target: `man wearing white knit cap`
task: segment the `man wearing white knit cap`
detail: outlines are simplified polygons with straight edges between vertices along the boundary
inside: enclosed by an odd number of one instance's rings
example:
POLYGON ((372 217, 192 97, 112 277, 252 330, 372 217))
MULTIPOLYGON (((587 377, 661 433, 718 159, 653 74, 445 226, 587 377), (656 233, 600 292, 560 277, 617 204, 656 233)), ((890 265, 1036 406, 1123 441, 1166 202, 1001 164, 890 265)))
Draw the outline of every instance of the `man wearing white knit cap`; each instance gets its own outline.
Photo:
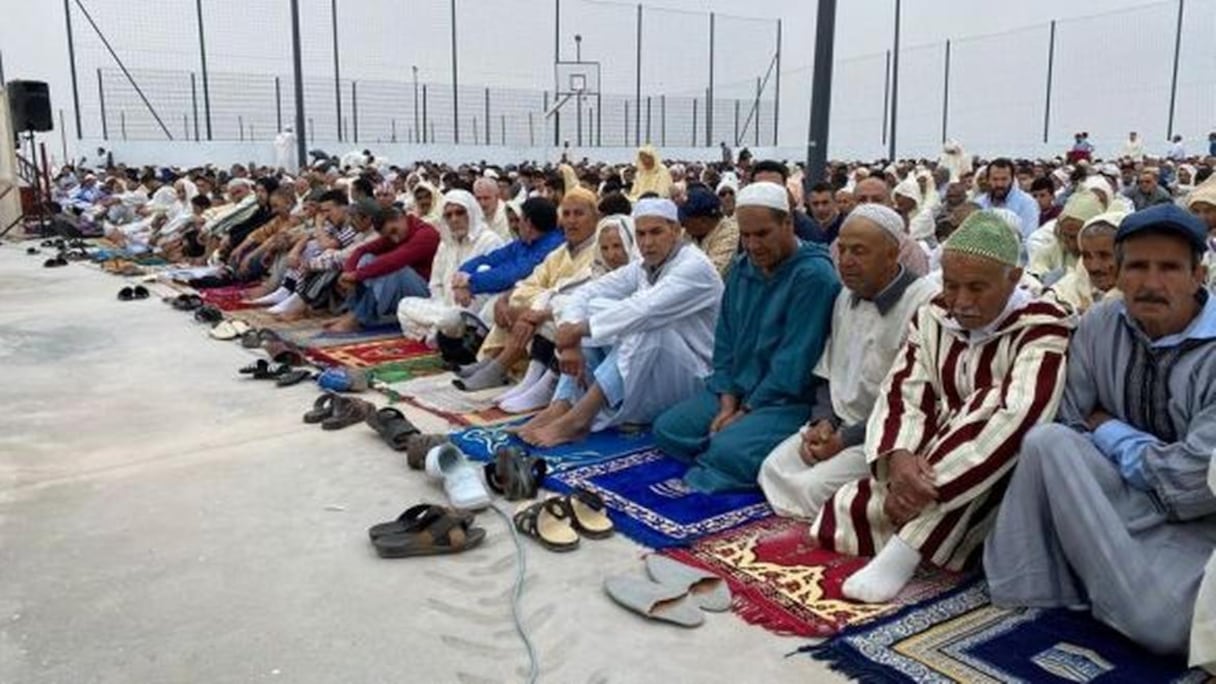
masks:
POLYGON ((578 440, 589 432, 627 423, 651 423, 662 410, 687 399, 700 389, 701 380, 709 371, 714 345, 714 333, 723 286, 715 268, 702 251, 683 242, 676 205, 669 199, 639 199, 633 210, 635 239, 642 258, 605 274, 575 290, 562 309, 555 341, 563 378, 550 406, 521 429, 519 437, 534 445, 551 446, 578 440))
POLYGON ((656 443, 668 454, 693 463, 683 480, 697 491, 712 492, 753 489, 762 460, 782 439, 798 430, 810 417, 817 381, 812 373, 828 337, 832 305, 841 286, 827 253, 820 244, 800 243, 795 235, 788 194, 783 186, 769 182, 755 182, 744 187, 737 196, 736 215, 745 256, 737 261, 728 273, 714 340, 712 371, 702 387, 690 398, 668 409, 654 423, 656 443))
POLYGON ((764 461, 758 481, 773 508, 781 515, 812 520, 824 503, 839 487, 869 474, 864 448, 866 425, 883 380, 903 344, 913 315, 936 292, 936 284, 911 272, 899 263, 900 246, 904 235, 903 220, 896 211, 876 203, 857 206, 844 221, 836 243, 839 250, 837 269, 844 287, 836 297, 832 315, 831 334, 813 374, 824 382, 818 386, 810 420, 800 430, 781 443, 764 461))

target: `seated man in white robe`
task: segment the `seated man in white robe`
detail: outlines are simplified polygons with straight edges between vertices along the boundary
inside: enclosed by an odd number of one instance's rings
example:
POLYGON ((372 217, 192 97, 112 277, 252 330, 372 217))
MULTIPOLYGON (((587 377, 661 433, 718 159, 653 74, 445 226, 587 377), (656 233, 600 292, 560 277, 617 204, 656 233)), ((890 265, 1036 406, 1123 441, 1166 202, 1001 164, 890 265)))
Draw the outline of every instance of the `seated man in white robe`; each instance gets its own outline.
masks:
POLYGON ((1095 617, 1156 653, 1185 653, 1203 571, 1216 545, 1216 496, 1206 483, 1216 441, 1216 302, 1204 286, 1205 228, 1199 220, 1172 204, 1151 207, 1124 218, 1116 235, 1121 300, 1099 303, 1083 318, 1070 345, 1066 385, 1057 423, 1034 428, 1025 438, 1020 463, 1009 484, 1000 513, 985 548, 984 563, 993 602, 999 606, 1089 607, 1095 617))
POLYGON ((899 259, 904 230, 902 217, 892 209, 876 204, 860 205, 846 217, 835 243, 839 252, 836 266, 844 287, 835 299, 830 336, 814 372, 821 379, 809 424, 775 448, 761 466, 758 481, 772 507, 780 515, 808 519, 814 518, 825 501, 842 485, 867 476, 869 469, 864 450, 867 423, 881 384, 905 340, 912 315, 937 291, 936 283, 901 266, 899 259))
POLYGON ((1044 297, 1054 298, 1058 302, 1066 304, 1079 314, 1085 313, 1096 303, 1121 296, 1116 285, 1117 272, 1114 242, 1115 234, 1125 214, 1118 212, 1109 212, 1098 215, 1086 222, 1077 238, 1080 249, 1080 261, 1062 278, 1044 292, 1044 297))
POLYGON ((577 289, 563 309, 555 341, 562 374, 576 377, 586 390, 574 396, 556 398, 561 404, 521 430, 521 438, 536 445, 550 446, 577 440, 591 431, 626 423, 648 423, 668 407, 697 393, 703 376, 710 372, 715 330, 723 285, 714 266, 702 251, 683 243, 676 204, 666 199, 642 199, 634 208, 636 238, 642 261, 632 262, 577 289))

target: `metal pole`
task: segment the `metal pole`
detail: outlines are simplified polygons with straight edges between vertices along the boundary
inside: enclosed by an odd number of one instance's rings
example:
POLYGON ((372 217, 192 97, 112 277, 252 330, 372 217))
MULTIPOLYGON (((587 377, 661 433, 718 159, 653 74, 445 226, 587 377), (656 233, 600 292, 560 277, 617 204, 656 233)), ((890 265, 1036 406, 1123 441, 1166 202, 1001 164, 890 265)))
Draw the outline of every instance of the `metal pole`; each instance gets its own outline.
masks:
POLYGON ((646 101, 646 126, 645 143, 650 144, 652 140, 652 119, 651 115, 652 111, 652 100, 651 96, 647 96, 646 101))
POLYGON ((757 76, 756 83, 756 95, 754 107, 754 145, 759 148, 760 142, 760 101, 762 90, 762 80, 757 76))
POLYGON ((808 197, 810 187, 815 183, 825 179, 829 137, 831 94, 833 71, 836 0, 819 0, 817 13, 810 124, 807 148, 807 161, 804 187, 808 197))
POLYGON ((478 120, 476 116, 472 117, 473 139, 473 143, 476 144, 480 138, 478 126, 478 120))
POLYGON ((884 81, 884 94, 882 120, 882 143, 886 145, 888 137, 887 135, 889 119, 890 85, 891 52, 888 48, 886 52, 885 74, 884 81))
POLYGON ((595 113, 596 111, 595 128, 596 146, 602 146, 602 112, 603 108, 602 101, 602 96, 597 90, 595 113))
POLYGON ((418 66, 412 66, 413 82, 413 95, 414 141, 416 144, 418 141, 418 132, 420 128, 419 99, 418 74, 418 66))
POLYGON ((309 116, 308 121, 308 139, 310 143, 315 143, 315 123, 313 118, 309 116))
POLYGON ((336 122, 337 138, 340 143, 343 139, 343 129, 340 81, 339 48, 338 33, 337 0, 331 0, 331 17, 334 75, 334 83, 336 114, 336 122))
MULTIPOLYGON (((301 42, 299 12, 299 0, 291 0, 292 41, 295 125, 297 136, 297 150, 298 168, 305 168, 307 164, 307 157, 305 135, 305 115, 301 42)), ((310 140, 315 141, 315 128, 312 119, 308 119, 310 140)))
POLYGON ((125 141, 127 140, 127 134, 125 120, 125 110, 120 110, 120 129, 122 140, 125 141))
MULTIPOLYGON (((640 2, 636 8, 636 28, 635 51, 635 102, 640 103, 641 99, 642 57, 642 37, 643 15, 643 7, 640 2)), ((640 130, 640 106, 635 110, 635 131, 640 130)), ((640 145, 640 141, 635 138, 635 146, 640 145)), ((626 136, 626 144, 628 144, 628 140, 626 136)))
POLYGON ((1167 137, 1172 139, 1174 134, 1175 106, 1176 101, 1181 42, 1181 35, 1184 13, 1184 0, 1178 0, 1178 8, 1172 70, 1170 102, 1168 116, 1167 137))
POLYGON ((628 145, 629 137, 629 103, 627 98, 624 103, 624 135, 625 145, 628 145))
MULTIPOLYGON (((428 140, 428 118, 427 114, 428 110, 428 101, 427 92, 428 88, 426 84, 422 84, 422 143, 426 144, 428 140)), ((429 138, 433 143, 433 135, 429 138)))
POLYGON ((396 143, 397 141, 397 136, 396 121, 393 117, 390 121, 391 129, 391 142, 396 143))
POLYGON ((244 141, 245 138, 244 133, 243 116, 238 114, 238 121, 239 137, 240 141, 244 141))
POLYGON ((490 97, 490 89, 485 87, 484 113, 486 125, 485 136, 485 143, 487 146, 492 144, 491 141, 491 128, 490 97))
POLYGON ((195 72, 191 72, 190 77, 191 85, 191 89, 194 137, 196 142, 200 140, 199 117, 197 89, 195 72))
POLYGON ((102 134, 103 140, 108 140, 108 131, 103 81, 101 68, 96 69, 97 77, 99 101, 101 118, 102 134))
POLYGON ((535 147, 535 136, 534 125, 533 112, 529 111, 528 114, 529 142, 530 147, 535 147))
MULTIPOLYGON (((69 63, 73 97, 76 134, 78 140, 82 138, 82 125, 80 109, 74 41, 71 16, 70 0, 64 0, 64 7, 68 48, 69 63)), ((0 85, 4 82, 0 77, 0 85)))
MULTIPOLYGON (((68 156, 66 139, 66 128, 64 122, 64 115, 63 110, 61 107, 58 111, 59 125, 61 136, 62 158, 64 163, 68 163, 68 156)), ((0 75, 0 85, 4 83, 2 75, 0 75)))
POLYGON ((666 117, 665 94, 660 94, 660 145, 666 147, 666 117))
POLYGON ((737 98, 734 102, 734 133, 733 142, 735 146, 738 146, 741 140, 739 130, 740 101, 737 98))
POLYGON ((1056 20, 1050 21, 1049 43, 1046 84, 1043 130, 1043 143, 1047 144, 1049 136, 1049 129, 1054 63, 1054 54, 1056 30, 1056 20))
POLYGON ((941 140, 943 144, 947 141, 948 132, 949 95, 950 73, 951 51, 951 41, 947 39, 945 45, 944 75, 943 88, 942 127, 941 140))
POLYGON ((901 0, 895 0, 894 25, 894 38, 892 54, 891 85, 891 100, 890 135, 888 141, 888 158, 893 162, 896 158, 897 123, 898 101, 899 68, 901 0))
POLYGON ((502 146, 506 146, 505 125, 505 115, 500 114, 500 143, 502 146))
POLYGON ((202 7, 202 0, 196 0, 196 7, 201 69, 206 137, 208 141, 212 140, 212 130, 211 113, 209 97, 209 75, 207 63, 204 25, 202 7))
POLYGON ((451 34, 452 91, 453 101, 454 144, 459 144, 460 140, 459 131, 459 109, 458 84, 457 39, 456 12, 456 0, 450 0, 451 34))
POLYGON ((691 146, 696 147, 698 124, 697 126, 698 104, 698 99, 694 97, 692 101, 692 135, 691 146))
POLYGON ((351 88, 352 114, 352 123, 353 141, 357 144, 359 139, 358 126, 357 90, 357 81, 352 80, 351 88))
POLYGON ((779 119, 781 100, 781 72, 782 22, 779 18, 777 22, 776 47, 775 90, 774 114, 773 131, 773 139, 772 144, 777 147, 779 134, 779 119))
MULTIPOLYGON (((560 15, 560 0, 555 0, 554 17, 554 63, 561 62, 560 41, 560 30, 561 26, 560 15)), ((553 144, 556 148, 561 146, 560 134, 561 122, 561 115, 560 110, 552 113, 554 134, 553 139, 553 144)), ((555 103, 561 89, 558 79, 555 66, 554 75, 554 99, 555 103)), ((548 111, 547 103, 544 111, 548 111)))
POLYGON ((6 81, 4 72, 3 61, 3 54, 0 50, 0 87, 2 87, 6 81))
POLYGON ((283 130, 282 112, 281 91, 281 84, 280 77, 276 76, 274 79, 276 107, 276 126, 278 132, 283 130))
POLYGON ((714 70, 715 34, 715 13, 711 12, 709 18, 709 72, 706 109, 705 146, 712 146, 713 126, 714 70))
POLYGON ((184 139, 189 141, 190 134, 189 115, 183 112, 183 123, 184 139))

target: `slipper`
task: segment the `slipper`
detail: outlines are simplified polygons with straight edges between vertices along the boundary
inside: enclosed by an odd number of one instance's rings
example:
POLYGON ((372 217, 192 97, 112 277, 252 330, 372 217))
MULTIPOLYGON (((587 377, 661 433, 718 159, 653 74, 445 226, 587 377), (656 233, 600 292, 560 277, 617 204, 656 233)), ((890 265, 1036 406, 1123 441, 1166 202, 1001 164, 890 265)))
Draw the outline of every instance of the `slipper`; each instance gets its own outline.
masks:
POLYGON ((270 341, 265 341, 263 345, 268 355, 277 362, 289 365, 305 365, 306 362, 303 356, 295 346, 281 340, 276 340, 270 341))
POLYGON ((254 349, 261 347, 262 345, 261 331, 252 329, 245 332, 241 337, 240 344, 241 342, 242 347, 254 349))
POLYGON ((607 515, 605 503, 599 495, 581 487, 576 489, 571 493, 560 497, 561 504, 567 509, 573 528, 582 536, 594 539, 602 539, 612 536, 615 528, 611 520, 607 515))
POLYGON ((254 363, 246 366, 238 370, 238 372, 243 375, 249 375, 267 372, 271 366, 266 359, 259 359, 254 363))
POLYGON ((432 504, 418 504, 407 509, 398 516, 395 520, 374 525, 368 529, 369 536, 373 541, 378 538, 396 534, 403 534, 418 531, 445 515, 453 515, 472 522, 474 518, 473 513, 456 511, 432 504))
POLYGON ((255 380, 276 380, 282 376, 292 371, 291 367, 284 364, 280 364, 273 367, 253 372, 251 378, 255 380))
POLYGON ((341 429, 365 420, 367 415, 375 411, 374 407, 371 403, 361 400, 347 397, 337 396, 334 401, 333 414, 321 421, 321 428, 328 431, 341 429))
MULTIPOLYGON (((316 399, 314 403, 313 409, 305 413, 303 417, 303 422, 310 424, 320 423, 334 414, 334 401, 338 396, 333 393, 325 393, 316 399)), ((258 363, 264 363, 263 360, 258 363)))
POLYGON ((49 268, 55 267, 66 266, 68 262, 65 258, 61 256, 57 256, 57 257, 45 260, 43 266, 49 268))
POLYGON ((454 508, 464 510, 476 510, 490 506, 490 496, 478 473, 461 450, 450 442, 433 447, 426 455, 425 472, 434 480, 441 480, 449 501, 454 508))
POLYGON ((385 407, 367 416, 366 423, 392 448, 399 451, 406 450, 409 445, 409 437, 421 434, 417 427, 408 420, 400 410, 392 407, 385 407))
POLYGON ((675 587, 683 587, 695 604, 703 610, 714 612, 724 612, 730 609, 732 604, 731 592, 726 582, 719 576, 707 571, 695 568, 658 554, 649 554, 645 560, 646 569, 651 578, 664 585, 675 587))
POLYGON ((26 251, 27 256, 28 255, 34 255, 42 253, 37 248, 33 247, 29 247, 26 251))
POLYGON ((312 372, 308 370, 299 369, 295 370, 291 370, 278 377, 275 384, 279 387, 288 387, 299 383, 312 377, 312 372))
POLYGON ((565 552, 577 549, 580 543, 580 538, 570 523, 567 510, 561 503, 558 497, 551 498, 525 506, 517 511, 514 517, 514 525, 519 532, 534 539, 549 551, 565 552))
POLYGON ((647 618, 679 625, 685 627, 697 627, 704 623, 704 614, 695 604, 684 587, 665 585, 634 577, 615 576, 606 578, 603 585, 606 593, 620 605, 647 618))
POLYGON ((378 537, 372 541, 378 555, 383 558, 396 558, 426 556, 458 553, 477 546, 485 540, 485 529, 471 527, 471 518, 448 513, 431 519, 424 526, 412 531, 378 537))
POLYGON ((203 300, 198 295, 182 294, 177 297, 166 301, 174 308, 183 311, 193 311, 203 306, 203 300))
POLYGON ((207 323, 216 324, 223 320, 223 314, 219 309, 209 305, 205 305, 195 310, 194 317, 196 321, 207 323))
POLYGON ((130 287, 124 287, 118 292, 117 297, 120 301, 131 301, 134 297, 134 290, 130 287))
POLYGON ((225 341, 235 339, 240 336, 241 332, 238 325, 241 321, 227 320, 223 320, 211 328, 209 334, 212 338, 225 341))
POLYGON ((145 299, 149 298, 150 294, 147 288, 141 285, 137 285, 133 290, 133 299, 145 299))
POLYGON ((542 459, 531 457, 521 447, 505 446, 497 449, 494 462, 484 465, 485 480, 490 489, 503 496, 509 501, 535 498, 547 472, 547 463, 542 459))

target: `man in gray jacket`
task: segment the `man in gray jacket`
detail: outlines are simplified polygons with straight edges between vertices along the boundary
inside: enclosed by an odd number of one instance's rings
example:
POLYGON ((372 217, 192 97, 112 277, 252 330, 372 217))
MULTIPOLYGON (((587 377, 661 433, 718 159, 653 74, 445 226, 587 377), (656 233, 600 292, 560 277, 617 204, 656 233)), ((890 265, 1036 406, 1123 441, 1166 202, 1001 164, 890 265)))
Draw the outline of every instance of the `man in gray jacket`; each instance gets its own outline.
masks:
POLYGON ((1186 653, 1194 606, 1205 565, 1216 543, 1216 498, 1206 481, 1216 440, 1216 302, 1204 287, 1205 225, 1175 205, 1161 205, 1128 216, 1116 234, 1117 283, 1125 298, 1096 305, 1082 320, 1070 343, 1065 394, 1055 424, 1036 427, 1024 438, 1020 459, 985 550, 984 562, 993 601, 999 606, 1089 607, 1096 618, 1157 653, 1186 653))

